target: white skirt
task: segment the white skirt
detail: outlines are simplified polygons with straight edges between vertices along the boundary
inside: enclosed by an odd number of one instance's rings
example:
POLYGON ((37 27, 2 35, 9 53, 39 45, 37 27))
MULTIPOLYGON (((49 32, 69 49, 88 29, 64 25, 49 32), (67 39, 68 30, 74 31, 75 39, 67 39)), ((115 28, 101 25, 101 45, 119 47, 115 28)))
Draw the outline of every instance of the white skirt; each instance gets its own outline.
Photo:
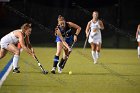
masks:
POLYGON ((8 45, 11 44, 17 44, 17 41, 16 43, 17 39, 16 41, 14 39, 17 37, 13 38, 12 39, 12 35, 14 34, 10 33, 8 34, 3 37, 2 37, 0 42, 1 48, 6 49, 7 49, 8 45))
POLYGON ((95 32, 91 32, 89 36, 88 42, 91 43, 99 44, 100 43, 101 45, 102 42, 101 33, 95 32))

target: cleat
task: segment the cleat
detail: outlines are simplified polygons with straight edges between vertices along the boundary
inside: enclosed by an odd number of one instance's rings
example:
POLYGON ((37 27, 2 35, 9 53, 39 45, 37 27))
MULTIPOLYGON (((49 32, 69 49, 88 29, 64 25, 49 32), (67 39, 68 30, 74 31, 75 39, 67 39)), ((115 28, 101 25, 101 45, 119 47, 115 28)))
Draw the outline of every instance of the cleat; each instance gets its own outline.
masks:
POLYGON ((20 73, 19 69, 18 71, 19 68, 15 68, 14 70, 13 68, 13 73, 20 73))
POLYGON ((97 60, 98 59, 94 60, 94 64, 97 64, 97 60))
POLYGON ((62 73, 62 68, 58 65, 57 64, 58 69, 58 73, 62 73))
POLYGON ((52 74, 55 74, 55 70, 57 69, 53 68, 51 71, 52 74))
POLYGON ((97 61, 94 61, 94 64, 97 64, 97 61))
POLYGON ((52 72, 50 73, 55 74, 55 71, 53 70, 50 71, 52 72))

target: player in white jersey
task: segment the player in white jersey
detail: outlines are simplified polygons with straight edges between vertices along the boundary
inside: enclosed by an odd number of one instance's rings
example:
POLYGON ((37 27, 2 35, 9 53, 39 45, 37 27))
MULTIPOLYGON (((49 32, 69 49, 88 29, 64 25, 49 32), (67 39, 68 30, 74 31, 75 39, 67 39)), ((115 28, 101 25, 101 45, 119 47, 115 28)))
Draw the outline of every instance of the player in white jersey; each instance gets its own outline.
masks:
POLYGON ((103 21, 102 23, 102 21, 98 19, 98 12, 96 11, 94 11, 92 15, 92 17, 93 17, 91 21, 89 21, 87 25, 86 29, 85 33, 86 31, 86 37, 90 37, 88 39, 89 44, 90 42, 91 47, 91 51, 92 57, 94 61, 94 64, 96 64, 99 57, 99 55, 101 47, 102 40, 101 35, 101 31, 99 31, 104 29, 103 21))
POLYGON ((138 58, 140 58, 140 23, 137 28, 136 34, 136 38, 138 43, 137 52, 138 50, 138 58))
POLYGON ((17 48, 19 47, 15 46, 19 43, 20 43, 21 47, 28 53, 32 56, 34 57, 34 53, 33 48, 32 48, 30 43, 29 40, 29 36, 31 33, 31 24, 27 23, 26 23, 22 25, 21 28, 22 29, 18 29, 13 31, 1 38, 0 44, 1 48, 0 53, 0 59, 1 59, 6 55, 7 51, 12 52, 14 54, 13 61, 13 72, 16 73, 20 73, 18 65, 18 62, 20 54, 20 49, 17 48))

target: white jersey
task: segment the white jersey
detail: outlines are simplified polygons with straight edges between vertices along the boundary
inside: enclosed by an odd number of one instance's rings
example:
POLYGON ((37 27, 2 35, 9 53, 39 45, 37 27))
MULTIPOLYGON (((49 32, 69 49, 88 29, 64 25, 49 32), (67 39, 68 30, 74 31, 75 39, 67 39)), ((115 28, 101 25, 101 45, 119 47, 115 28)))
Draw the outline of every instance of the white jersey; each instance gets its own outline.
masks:
POLYGON ((138 34, 137 42, 140 42, 140 31, 139 29, 138 34))
POLYGON ((98 44, 102 42, 101 37, 101 32, 99 28, 100 28, 99 21, 99 20, 95 23, 93 23, 92 19, 90 22, 90 31, 91 29, 88 41, 90 43, 94 42, 92 43, 98 44))
POLYGON ((19 42, 19 38, 14 35, 14 32, 17 31, 21 31, 22 33, 22 30, 20 28, 19 30, 15 30, 6 35, 2 38, 0 44, 2 49, 3 47, 4 49, 7 48, 8 45, 11 44, 17 44, 19 42))

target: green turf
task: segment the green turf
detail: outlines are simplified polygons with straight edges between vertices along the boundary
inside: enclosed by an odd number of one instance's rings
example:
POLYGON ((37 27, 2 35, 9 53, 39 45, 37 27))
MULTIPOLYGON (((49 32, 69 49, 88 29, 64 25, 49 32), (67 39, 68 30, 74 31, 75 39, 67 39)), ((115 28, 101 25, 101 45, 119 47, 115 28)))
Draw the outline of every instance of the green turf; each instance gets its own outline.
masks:
MULTIPOLYGON (((61 75, 57 73, 54 75, 50 73, 47 75, 43 75, 38 67, 36 61, 31 58, 27 53, 23 52, 21 55, 19 63, 21 72, 20 74, 14 74, 11 72, 2 86, 0 90, 0 93, 140 93, 140 59, 137 58, 137 50, 135 49, 102 49, 101 54, 101 56, 99 60, 99 64, 93 64, 93 62, 91 58, 91 53, 89 48, 88 50, 88 48, 84 50, 79 48, 75 48, 71 54, 67 64, 61 75), (69 70, 73 72, 72 75, 68 75, 69 70)), ((56 51, 56 49, 54 48, 44 47, 42 48, 36 47, 35 50, 38 58, 45 69, 51 70, 53 58, 56 51)), ((7 55, 4 59, 0 60, 0 71, 6 63, 7 63, 11 56, 7 55)))

